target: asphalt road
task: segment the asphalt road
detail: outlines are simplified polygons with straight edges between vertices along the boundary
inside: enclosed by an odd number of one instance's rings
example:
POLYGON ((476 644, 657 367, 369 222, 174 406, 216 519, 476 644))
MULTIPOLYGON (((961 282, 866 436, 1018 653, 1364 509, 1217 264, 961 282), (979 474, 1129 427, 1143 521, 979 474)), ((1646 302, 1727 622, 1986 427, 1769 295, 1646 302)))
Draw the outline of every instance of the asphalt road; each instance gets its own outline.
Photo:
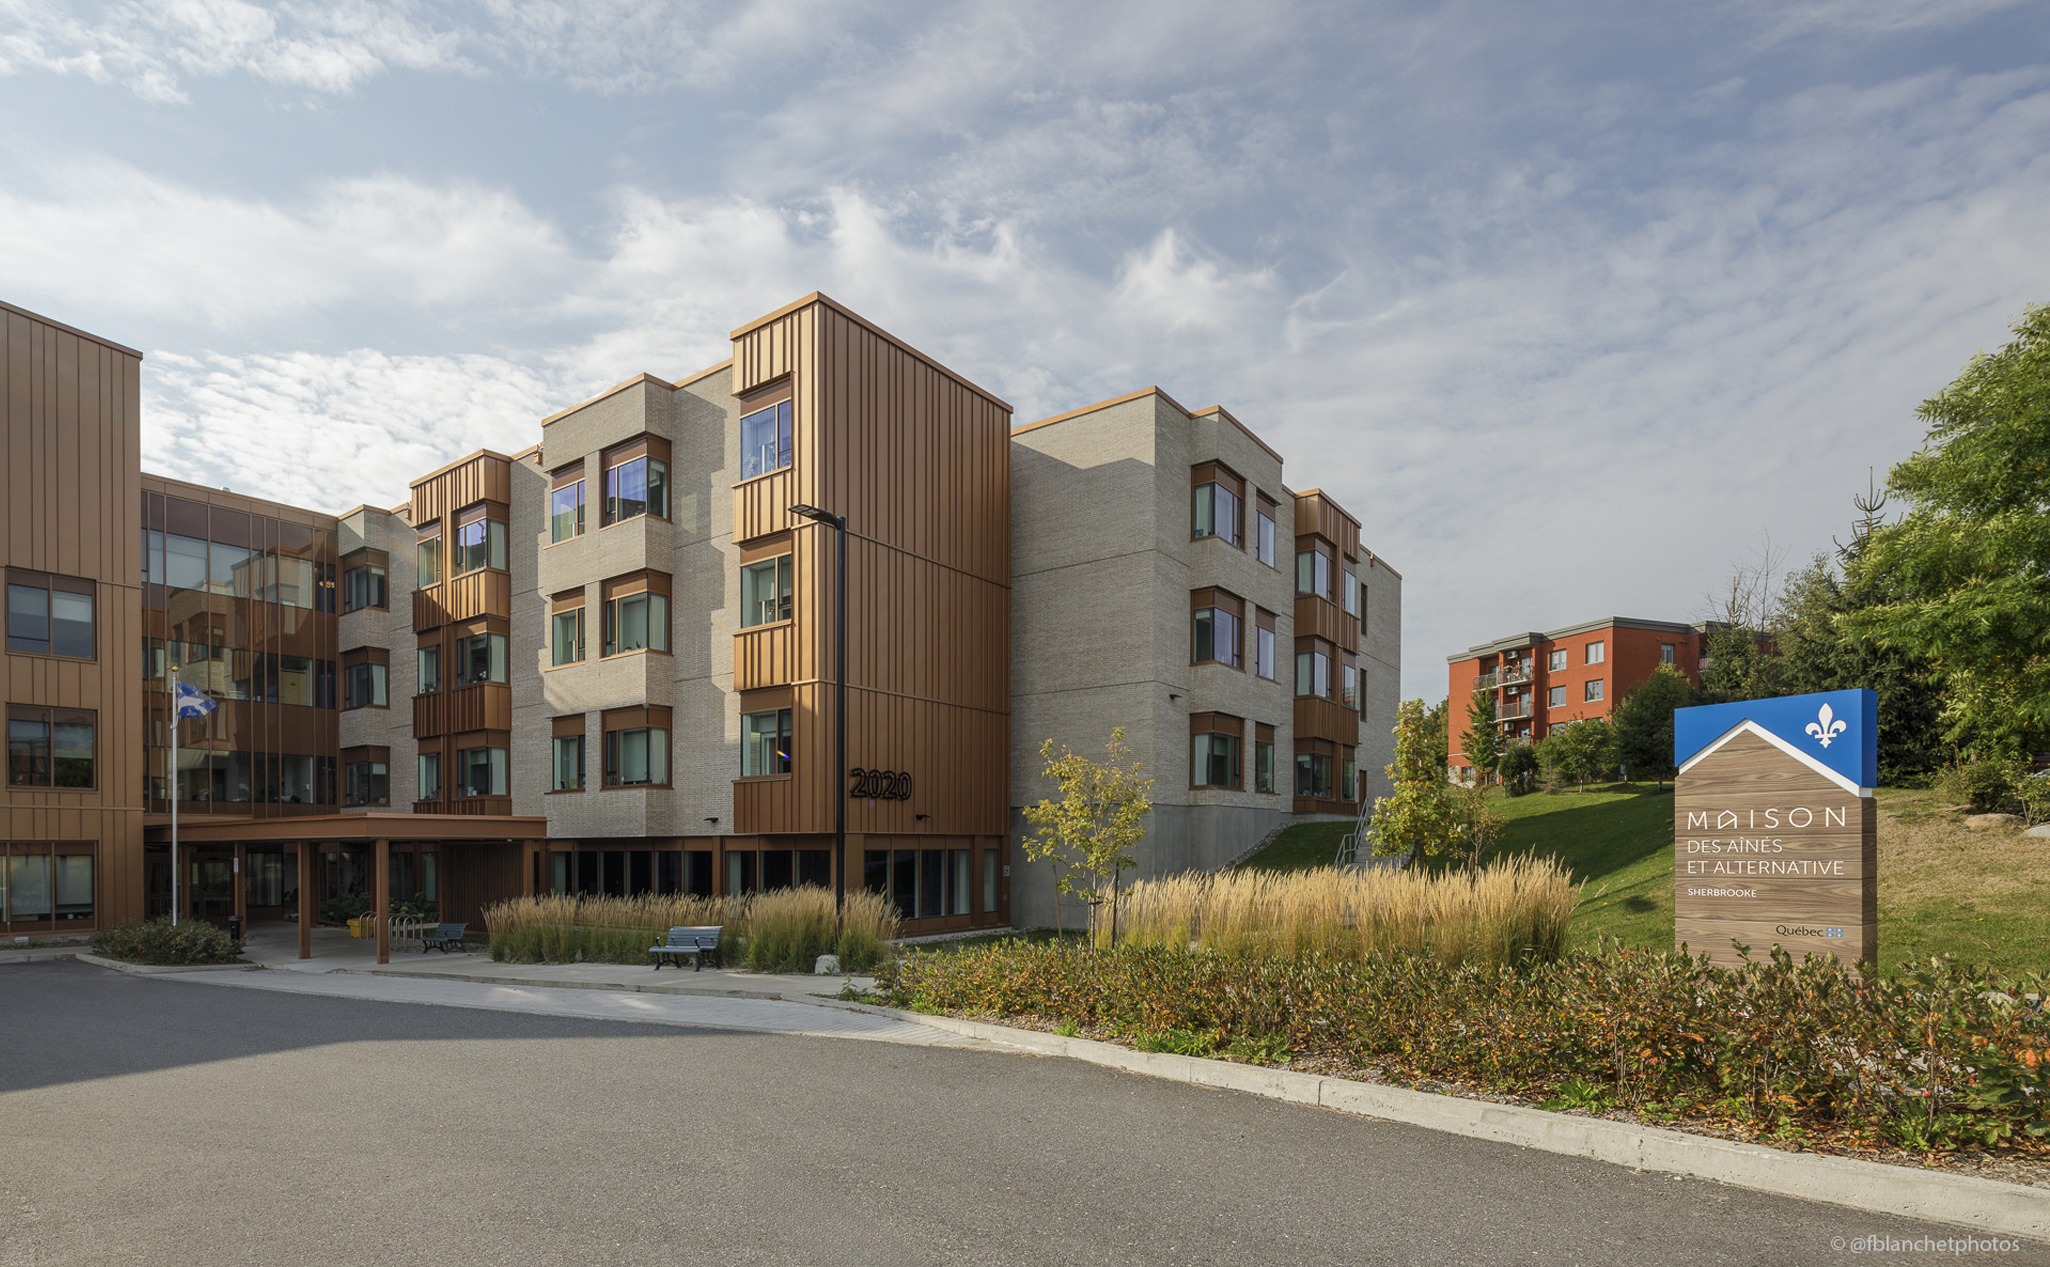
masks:
MULTIPOLYGON (((974 1050, 650 1025, 277 993, 132 977, 70 962, 0 967, 0 1264, 436 1264, 1457 1264, 1816 1264, 1851 1259, 1832 1238, 1950 1236, 1948 1230, 1105 1070, 1077 1062, 974 1050)), ((2050 1262, 2034 1247, 1970 1260, 2050 1262)), ((1960 1261, 1927 1253, 1862 1261, 1960 1261)))

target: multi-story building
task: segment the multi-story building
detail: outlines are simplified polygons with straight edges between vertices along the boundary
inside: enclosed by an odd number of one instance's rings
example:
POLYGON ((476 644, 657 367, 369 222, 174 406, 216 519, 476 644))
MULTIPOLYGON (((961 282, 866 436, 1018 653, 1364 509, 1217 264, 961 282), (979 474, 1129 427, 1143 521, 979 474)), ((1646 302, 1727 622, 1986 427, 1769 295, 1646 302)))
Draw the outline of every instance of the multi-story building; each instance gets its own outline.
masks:
MULTIPOLYGON (((1284 486, 1282 457, 1222 407, 1189 412, 1156 386, 1021 427, 1014 434, 1011 787, 1017 808, 1056 793, 1043 774, 1042 743, 1099 757, 1115 725, 1154 781, 1154 808, 1138 875, 1221 867, 1296 814, 1352 814, 1384 785, 1399 676, 1400 576, 1359 546, 1357 522, 1321 492, 1293 493, 1284 486)), ((1024 924, 1052 923, 1054 888, 1046 868, 1026 866, 1014 891, 1024 924)))
POLYGON ((1622 695, 1649 678, 1660 664, 1674 665, 1698 688, 1710 625, 1611 617, 1554 630, 1513 635, 1470 647, 1466 652, 1448 656, 1450 765, 1461 778, 1470 778, 1472 767, 1459 738, 1470 726, 1471 693, 1480 688, 1495 695, 1497 726, 1505 742, 1535 743, 1557 728, 1582 720, 1606 717, 1622 695))
POLYGON ((1297 813, 1354 814, 1386 764, 1399 668, 1399 576, 1359 545, 1357 522, 1321 493, 1286 490, 1279 456, 1221 408, 1188 414, 1155 389, 1012 432, 1010 406, 830 300, 816 294, 733 331, 733 357, 678 381, 644 374, 541 421, 539 443, 515 455, 479 451, 413 481, 405 504, 325 515, 139 472, 136 353, 9 308, 4 383, 11 502, 0 547, 7 574, 9 763, 0 934, 84 928, 171 909, 170 809, 179 809, 178 908, 200 917, 297 918, 303 953, 323 902, 356 894, 435 901, 446 918, 476 921, 490 902, 525 893, 741 892, 838 879, 888 894, 916 934, 1050 919, 1052 886, 1013 853, 1018 806, 1041 795, 1039 743, 1095 750, 1122 724, 1159 778, 1148 871, 1217 866, 1297 813), (172 676, 211 695, 217 711, 181 723, 175 764, 169 746, 172 676))

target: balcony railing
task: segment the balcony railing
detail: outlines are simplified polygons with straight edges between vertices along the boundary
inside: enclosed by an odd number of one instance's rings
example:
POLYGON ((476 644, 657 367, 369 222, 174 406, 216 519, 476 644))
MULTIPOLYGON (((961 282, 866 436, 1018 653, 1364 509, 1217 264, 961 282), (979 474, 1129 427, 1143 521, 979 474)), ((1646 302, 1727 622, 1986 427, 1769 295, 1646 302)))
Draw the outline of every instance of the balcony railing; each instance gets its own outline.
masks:
POLYGON ((1518 703, 1504 705, 1497 713, 1497 722, 1505 722, 1530 718, 1532 714, 1532 707, 1528 699, 1518 703))
POLYGON ((1533 668, 1526 662, 1519 667, 1500 669, 1481 675, 1476 680, 1476 689, 1490 690, 1505 686, 1511 686, 1529 683, 1533 677, 1533 668))

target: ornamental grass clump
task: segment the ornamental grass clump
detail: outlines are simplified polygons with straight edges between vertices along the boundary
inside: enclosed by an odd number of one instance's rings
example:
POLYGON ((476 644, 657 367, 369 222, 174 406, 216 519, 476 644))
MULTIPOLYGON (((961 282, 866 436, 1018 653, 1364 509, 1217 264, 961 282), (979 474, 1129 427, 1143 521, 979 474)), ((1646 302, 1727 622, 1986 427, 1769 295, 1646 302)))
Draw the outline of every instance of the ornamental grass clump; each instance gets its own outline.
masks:
POLYGON ((967 1016, 1016 1017, 1175 1051, 1194 1042, 1241 1059, 1307 1059, 1317 1070, 1406 1082, 1446 1082, 1548 1102, 1614 1104, 1651 1121, 1674 1122, 1783 1145, 1942 1151, 1972 1146, 2050 1159, 2050 980, 2034 974, 2011 977, 1941 958, 1892 977, 1868 976, 1823 957, 1796 963, 1781 949, 1735 968, 1611 943, 1558 957, 1494 962, 1384 949, 1356 956, 1313 950, 1297 958, 1131 943, 1113 950, 1013 940, 947 954, 911 953, 879 973, 879 986, 900 1006, 967 1016))
POLYGON ((649 963, 649 947, 665 940, 670 927, 723 925, 722 953, 730 949, 741 932, 729 917, 729 900, 722 897, 650 894, 631 897, 548 895, 507 900, 484 908, 483 919, 489 934, 492 959, 499 961, 537 963, 593 962, 635 964, 649 963))
POLYGON ((830 890, 813 884, 761 893, 745 899, 745 967, 764 972, 810 972, 819 955, 832 953, 836 941, 834 897, 830 890))
MULTIPOLYGON (((1427 954, 1447 963, 1513 964, 1527 957, 1554 959, 1561 955, 1579 890, 1563 867, 1550 858, 1515 857, 1470 873, 1425 874, 1415 869, 1320 870, 1283 873, 1246 871, 1217 874, 1192 873, 1135 884, 1120 904, 1118 938, 1122 944, 1183 949, 1195 947, 1225 955, 1298 959, 1317 956, 1355 960, 1386 953, 1427 954)), ((1108 945, 1111 924, 1105 910, 1097 920, 1097 944, 1108 945)))

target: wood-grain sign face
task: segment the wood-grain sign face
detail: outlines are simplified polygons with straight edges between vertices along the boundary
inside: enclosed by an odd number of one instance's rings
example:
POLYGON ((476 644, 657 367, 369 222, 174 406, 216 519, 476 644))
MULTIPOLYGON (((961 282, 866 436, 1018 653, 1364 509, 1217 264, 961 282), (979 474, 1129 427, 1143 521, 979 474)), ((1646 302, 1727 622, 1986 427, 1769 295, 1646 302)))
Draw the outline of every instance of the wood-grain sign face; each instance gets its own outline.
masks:
POLYGON ((1871 790, 1876 772, 1876 697, 1872 691, 1842 691, 1677 710, 1675 716, 1676 779, 1675 816, 1676 943, 1725 965, 1740 962, 1739 942, 1760 960, 1777 944, 1795 957, 1827 953, 1847 963, 1877 962, 1876 818, 1871 790))

